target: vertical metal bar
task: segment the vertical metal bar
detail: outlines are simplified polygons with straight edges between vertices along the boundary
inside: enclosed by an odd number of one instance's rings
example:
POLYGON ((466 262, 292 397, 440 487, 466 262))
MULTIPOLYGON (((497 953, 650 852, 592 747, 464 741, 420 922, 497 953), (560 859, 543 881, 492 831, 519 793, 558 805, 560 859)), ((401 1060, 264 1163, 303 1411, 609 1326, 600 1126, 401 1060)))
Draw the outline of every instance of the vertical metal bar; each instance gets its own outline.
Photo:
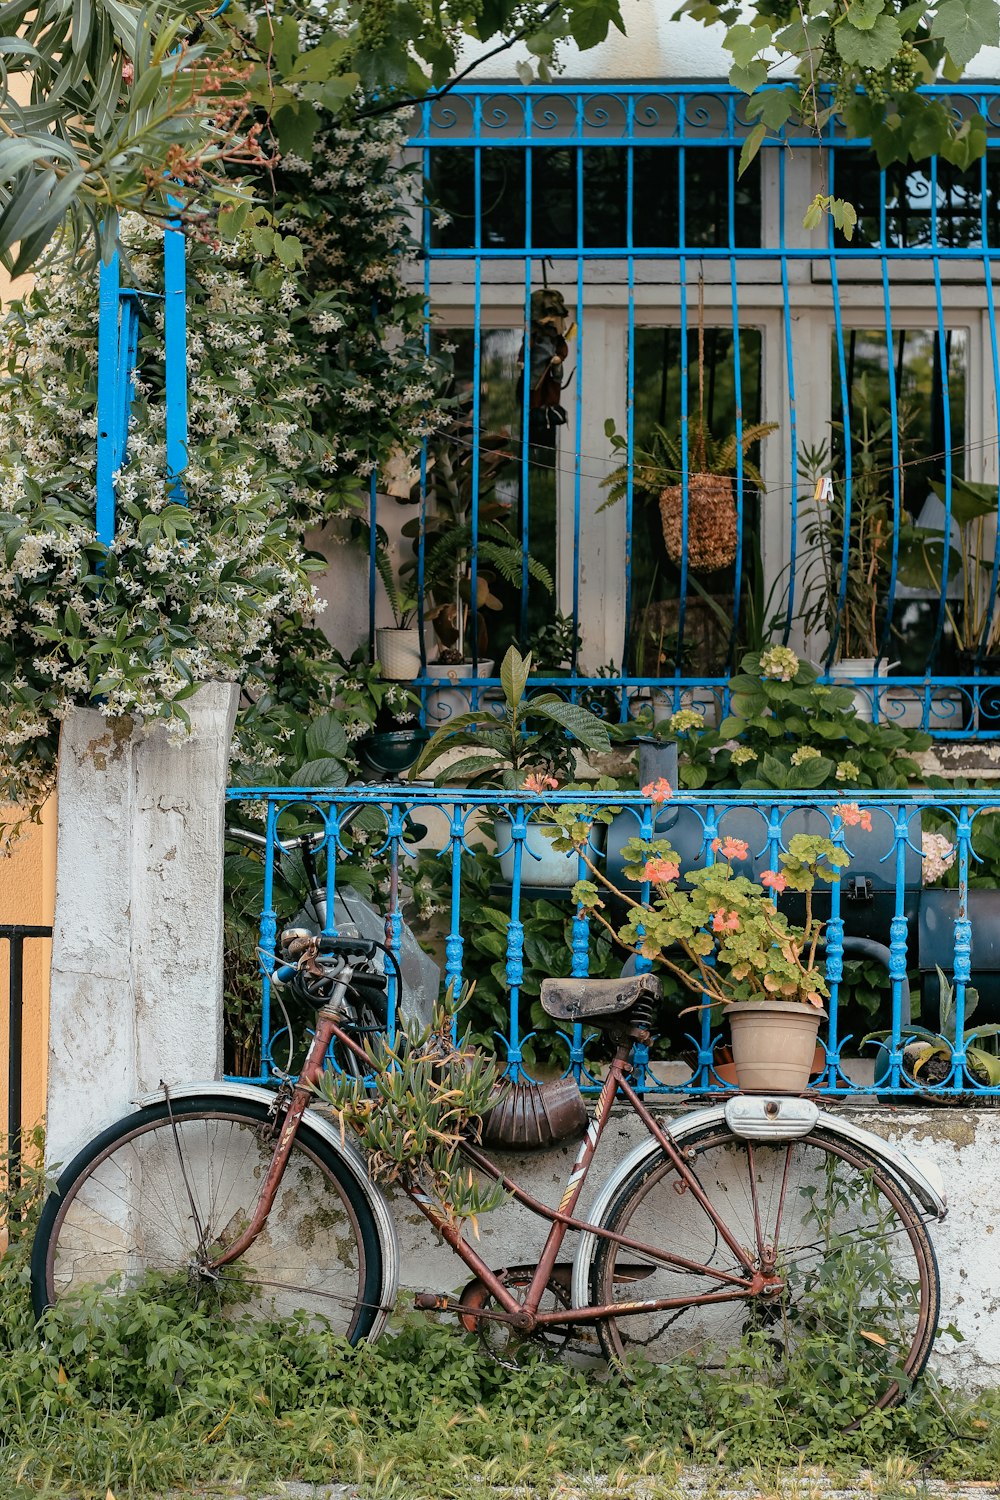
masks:
POLYGON ((950 1082, 956 1090, 976 1081, 964 1077, 967 1067, 964 1035, 966 1014, 966 991, 971 981, 971 953, 972 931, 968 913, 968 886, 971 837, 971 819, 969 805, 962 805, 956 825, 958 889, 958 903, 954 928, 954 1036, 952 1056, 953 1072, 950 1082))
POLYGON ((112 462, 114 473, 119 472, 127 457, 128 429, 134 392, 134 374, 137 355, 138 333, 138 309, 135 294, 129 290, 119 293, 120 311, 118 342, 118 358, 116 367, 112 462))
POLYGON ((458 997, 463 981, 463 964, 464 942, 461 932, 461 864, 464 835, 464 814, 459 804, 453 804, 451 811, 450 838, 451 848, 451 877, 449 929, 445 942, 445 991, 451 990, 454 997, 458 997))
POLYGON ((186 255, 185 238, 179 229, 171 226, 164 233, 164 325, 166 434, 166 461, 168 490, 171 500, 184 504, 185 494, 180 477, 188 462, 188 394, 186 292, 186 255))
MULTIPOLYGON (((531 397, 532 371, 531 367, 532 297, 532 262, 527 254, 524 261, 524 316, 521 424, 521 543, 522 551, 519 608, 519 647, 523 652, 527 643, 528 628, 530 524, 530 466, 529 459, 531 416, 531 397)), ((525 162, 530 163, 532 154, 528 150, 525 162)))
POLYGON ((262 905, 260 921, 260 960, 262 976, 261 1021, 261 1057, 260 1078, 266 1081, 271 1077, 271 976, 274 966, 276 948, 276 913, 273 903, 273 892, 275 845, 278 814, 278 803, 269 796, 267 807, 262 905))
POLYGON ((9 950, 8 1062, 8 1150, 12 1188, 17 1189, 20 1185, 20 1169, 22 1149, 21 1139, 23 1116, 23 950, 24 936, 20 933, 13 933, 8 936, 9 950))
POLYGON ((678 255, 680 290, 680 405, 682 472, 681 480, 682 500, 681 556, 677 626, 677 642, 674 673, 675 678, 682 675, 682 665, 688 582, 689 486, 690 471, 689 356, 686 233, 686 149, 684 144, 686 121, 685 101, 683 95, 678 102, 678 132, 681 143, 677 149, 678 169, 678 255))
MULTIPOLYGON (((481 449, 481 372, 482 350, 481 323, 482 301, 482 161, 481 130, 482 102, 478 94, 474 100, 473 119, 476 144, 473 149, 474 169, 474 282, 472 456, 471 489, 471 522, 470 597, 469 603, 471 640, 472 684, 470 692, 470 707, 477 707, 479 694, 475 685, 478 677, 478 572, 479 504, 481 449)), ((470 649, 464 638, 461 620, 463 606, 460 598, 456 597, 457 624, 460 648, 470 649)), ((526 215, 530 220, 530 198, 526 205, 526 215)))
MULTIPOLYGON (((743 406, 737 266, 736 256, 731 254, 730 263, 736 451, 737 552, 735 564, 733 620, 728 652, 731 661, 739 629, 743 564, 744 500, 743 406)), ((735 251, 735 149, 729 146, 727 153, 728 236, 730 250, 735 251)), ((728 134, 734 134, 733 114, 735 101, 729 100, 727 104, 728 134)))
MULTIPOLYGON (((980 212, 984 275, 994 385, 992 418, 987 421, 987 430, 996 431, 1000 414, 1000 354, 998 350, 996 309, 994 296, 992 262, 990 253, 988 219, 989 187, 987 172, 988 153, 984 153, 980 161, 980 212)), ((998 480, 997 523, 985 621, 982 635, 976 650, 976 661, 981 662, 986 652, 992 628, 1000 582, 1000 480, 998 480)), ((986 100, 982 99, 979 104, 985 111, 986 100)))
MULTIPOLYGON (((837 657, 837 649, 845 605, 850 557, 852 493, 852 451, 850 394, 844 344, 840 291, 836 256, 831 254, 830 263, 836 347, 840 382, 843 423, 844 465, 844 512, 840 578, 836 618, 833 623, 826 661, 828 667, 837 657)), ((835 191, 832 180, 834 169, 834 152, 830 151, 831 192, 835 191)), ((831 218, 828 229, 830 248, 833 249, 834 226, 831 218)))
POLYGON ((106 546, 111 546, 115 529, 115 461, 116 431, 115 418, 116 380, 119 357, 120 269, 117 250, 107 262, 101 261, 99 272, 99 309, 98 354, 96 503, 95 528, 99 542, 106 546))
POLYGON ((791 308, 785 235, 786 197, 786 152, 782 149, 777 151, 779 182, 779 246, 782 292, 782 313, 784 328, 785 358, 789 405, 790 497, 790 538, 789 547, 787 605, 782 640, 787 644, 795 615, 796 573, 798 530, 798 506, 797 413, 791 308))
MULTIPOLYGON (((887 356, 887 370, 891 424, 893 527, 890 575, 886 599, 884 624, 878 650, 880 659, 890 650, 892 621, 896 594, 902 509, 902 490, 900 462, 898 395, 896 379, 894 342, 887 258, 884 253, 881 257, 881 273, 887 356)), ((880 203, 881 243, 884 252, 886 231, 885 192, 885 171, 880 173, 880 203)), ((879 691, 876 686, 872 691, 876 706, 879 691)))
MULTIPOLYGON (((579 673, 578 642, 580 620, 581 502, 582 419, 583 415, 582 390, 584 340, 584 261, 581 253, 583 246, 584 200, 583 147, 576 148, 576 239, 577 243, 576 312, 575 438, 573 494, 574 517, 573 522, 573 552, 572 615, 574 630, 570 665, 571 677, 575 679, 579 673)), ((582 94, 577 96, 576 115, 578 137, 583 138, 584 112, 582 94)))
MULTIPOLYGON (((840 1049, 839 1028, 839 1002, 840 988, 843 978, 843 958, 844 922, 842 914, 842 881, 834 880, 830 887, 831 913, 825 928, 826 953, 825 974, 829 990, 826 1056, 826 1087, 832 1091, 837 1088, 839 1076, 840 1049)), ((831 834, 832 841, 842 850, 844 844, 843 828, 831 834)))
POLYGON ((904 987, 907 983, 907 921, 905 912, 906 882, 906 854, 909 831, 907 809, 901 806, 896 809, 893 831, 895 844, 894 897, 894 912, 890 924, 890 953, 889 974, 892 992, 891 1005, 891 1029, 889 1086, 894 1090, 900 1088, 902 1032, 902 1000, 904 987))
MULTIPOLYGON (((626 99, 626 218, 627 280, 626 433, 626 458, 627 466, 626 489, 625 586, 622 673, 627 674, 630 654, 633 589, 634 495, 635 409, 635 296, 633 243, 634 239, 634 149, 632 144, 634 127, 634 100, 630 94, 626 99)), ((625 717, 626 695, 623 691, 621 716, 625 717)))
POLYGON ((509 1009, 509 1025, 506 1073, 514 1082, 520 1077, 522 1058, 519 1019, 519 996, 523 977, 524 929, 520 917, 524 844, 527 828, 527 810, 522 803, 510 809, 513 864, 510 917, 508 921, 505 972, 508 989, 509 1009))
MULTIPOLYGON (((953 492, 953 465, 947 337, 944 315, 939 257, 932 253, 936 309, 938 352, 940 364, 945 472, 945 515, 943 523, 944 546, 942 550, 941 585, 937 622, 929 656, 928 673, 935 665, 947 616, 947 595, 949 579, 950 545, 953 492)), ((937 210, 936 201, 937 157, 932 157, 932 200, 934 204, 932 215, 932 246, 936 243, 937 210)))
MULTIPOLYGON (((420 488, 416 575, 417 597, 417 622, 421 662, 420 677, 426 677, 428 655, 425 631, 425 581, 428 455, 428 437, 423 437, 420 451, 420 488)), ((430 269, 431 265, 431 208, 429 195, 425 189, 423 207, 423 249, 424 351, 429 356, 432 348, 431 327, 430 269)), ((430 103, 422 105, 422 120, 425 139, 429 138, 432 115, 430 103)), ((430 181, 430 148, 426 147, 423 153, 423 179, 425 184, 430 181)), ((426 686, 421 685, 420 694, 421 702, 420 719, 422 724, 426 724, 426 686)))

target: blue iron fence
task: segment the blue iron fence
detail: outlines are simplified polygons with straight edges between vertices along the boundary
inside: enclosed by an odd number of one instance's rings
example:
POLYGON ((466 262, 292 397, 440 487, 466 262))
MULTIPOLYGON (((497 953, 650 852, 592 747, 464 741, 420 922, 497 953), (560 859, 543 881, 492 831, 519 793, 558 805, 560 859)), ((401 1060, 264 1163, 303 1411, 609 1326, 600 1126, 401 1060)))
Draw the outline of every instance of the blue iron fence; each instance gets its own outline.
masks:
MULTIPOLYGON (((594 858, 613 881, 623 880, 622 847, 630 836, 666 836, 688 870, 714 860, 713 839, 736 838, 748 846, 737 872, 754 876, 779 868, 779 855, 796 832, 827 835, 851 857, 840 881, 814 899, 825 924, 825 972, 830 991, 824 1048, 814 1085, 824 1095, 927 1099, 1000 1094, 968 1060, 969 1028, 1000 1019, 1000 792, 920 790, 884 794, 680 793, 660 806, 636 791, 588 795, 587 803, 619 809, 604 838, 594 838, 594 858), (904 1049, 915 1024, 941 1036, 940 1061, 913 1071, 904 1049), (864 1041, 878 1030, 887 1033, 883 1041, 864 1041)), ((439 961, 441 989, 475 978, 481 988, 469 1012, 479 1032, 491 1032, 511 1076, 530 1076, 540 1067, 572 1072, 586 1090, 597 1086, 601 1036, 578 1024, 566 1035, 552 1031, 535 999, 542 976, 620 973, 626 953, 611 946, 600 924, 572 904, 572 884, 585 868, 576 855, 559 856, 537 826, 540 798, 500 792, 365 786, 337 790, 232 788, 228 800, 266 808, 266 839, 261 853, 262 1081, 274 1078, 288 1053, 287 1017, 273 1008, 269 982, 279 927, 294 920, 304 898, 293 872, 282 871, 281 840, 310 828, 322 836, 329 932, 338 930, 337 894, 367 884, 389 943, 398 954, 415 936, 439 961)), ((707 1010, 682 1017, 691 995, 672 991, 668 980, 657 1043, 639 1060, 642 1087, 656 1094, 719 1093, 733 1087, 725 1068, 719 1024, 707 1010)), ((390 992, 390 1027, 408 1000, 390 992)), ((548 803, 580 803, 578 793, 554 793, 548 803)), ((788 892, 780 898, 793 921, 802 917, 788 892)))
MULTIPOLYGON (((741 93, 718 85, 482 86, 430 98, 420 109, 411 144, 428 186, 421 231, 429 347, 455 343, 457 420, 429 440, 412 497, 420 506, 410 570, 420 598, 422 699, 430 723, 477 702, 511 636, 526 645, 552 608, 529 573, 529 554, 559 576, 558 600, 573 624, 559 667, 559 687, 574 699, 589 692, 624 720, 653 692, 666 707, 724 708, 725 684, 744 646, 764 638, 791 640, 855 685, 875 716, 918 724, 939 738, 991 737, 1000 730, 996 416, 1000 374, 993 279, 998 237, 1000 89, 959 85, 933 91, 957 114, 985 116, 988 152, 964 175, 940 160, 879 171, 868 142, 845 139, 834 117, 821 137, 772 137, 741 180, 738 157, 750 129, 741 93), (690 483, 700 461, 702 417, 715 436, 735 438, 731 557, 709 572, 695 564, 699 504, 690 483), (657 497, 643 489, 641 458, 659 422, 677 441, 679 547, 660 541, 657 497), (623 464, 619 555, 603 580, 623 574, 621 601, 603 598, 595 518, 613 463, 623 464), (833 229, 803 233, 802 210, 818 188, 851 198, 861 215, 852 243, 833 229), (488 555, 487 519, 499 515, 522 550, 518 578, 506 581, 488 555), (465 546, 442 584, 439 547, 455 547, 456 527, 435 525, 446 488, 448 517, 465 525, 465 546), (594 642, 617 606, 621 619, 615 658, 597 675, 594 642), (759 419, 782 429, 744 454, 744 436, 759 419), (615 461, 600 429, 608 414, 624 429, 615 461), (590 351, 604 346, 610 319, 621 332, 610 361, 590 351), (439 650, 457 639, 460 681, 439 650), (751 481, 751 456, 765 468, 766 496, 751 481), (855 597, 875 559, 867 602, 855 597)), ((370 628, 376 627, 376 526, 394 530, 396 510, 372 477, 370 628)))

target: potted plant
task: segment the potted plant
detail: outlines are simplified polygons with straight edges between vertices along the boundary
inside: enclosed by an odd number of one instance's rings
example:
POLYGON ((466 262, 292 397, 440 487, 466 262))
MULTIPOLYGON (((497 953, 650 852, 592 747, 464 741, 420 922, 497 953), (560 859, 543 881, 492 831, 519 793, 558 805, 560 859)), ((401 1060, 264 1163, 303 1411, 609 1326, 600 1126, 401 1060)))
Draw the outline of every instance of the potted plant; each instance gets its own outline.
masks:
POLYGON ((705 351, 704 288, 700 282, 698 328, 698 402, 696 412, 673 433, 655 423, 649 450, 633 449, 630 466, 628 439, 617 432, 611 418, 604 425, 614 450, 625 459, 602 484, 610 492, 602 510, 627 495, 631 471, 633 490, 659 503, 665 548, 671 561, 679 566, 685 557, 692 573, 715 573, 734 564, 738 549, 737 507, 734 480, 742 461, 742 475, 763 494, 765 486, 760 472, 748 456, 752 446, 777 429, 777 423, 749 423, 721 440, 715 438, 705 411, 705 351), (685 534, 685 487, 687 503, 685 534))
MULTIPOLYGON (((687 473, 687 523, 686 556, 692 572, 713 573, 732 565, 737 555, 737 509, 734 482, 739 452, 743 454, 742 473, 762 493, 765 485, 759 470, 747 455, 754 444, 776 430, 777 423, 749 424, 720 441, 711 433, 702 411, 688 420, 686 465, 683 432, 672 433, 654 423, 649 449, 633 449, 631 471, 634 492, 659 503, 665 547, 672 562, 679 566, 685 553, 683 528, 684 512, 684 477, 687 473)), ((627 493, 630 468, 627 458, 601 484, 610 492, 600 511, 620 501, 627 493)), ((628 439, 616 431, 614 420, 609 418, 604 429, 616 453, 628 455, 628 439)))
POLYGON ((393 614, 394 625, 376 628, 376 653, 385 679, 393 681, 413 681, 420 676, 422 665, 419 627, 414 623, 418 602, 417 594, 408 590, 394 571, 388 548, 388 539, 379 527, 375 551, 376 566, 393 614))
POLYGON ((430 624, 438 644, 437 659, 428 662, 428 673, 446 678, 449 685, 427 693, 427 718, 432 723, 446 723, 461 715, 470 705, 468 693, 457 685, 471 678, 489 676, 492 672, 486 616, 503 608, 493 589, 497 574, 513 585, 520 585, 525 564, 529 575, 551 594, 554 583, 547 569, 526 553, 508 523, 508 509, 495 498, 497 474, 513 459, 506 433, 480 433, 476 445, 471 403, 466 402, 447 430, 430 444, 425 476, 426 514, 403 525, 403 535, 411 541, 415 556, 400 571, 409 581, 417 577, 422 539, 423 550, 424 620, 430 624))
MULTIPOLYGON (((935 1033, 923 1027, 904 1024, 902 1038, 902 1072, 907 1081, 919 1086, 922 1101, 954 1103, 951 1095, 940 1096, 933 1091, 950 1080, 954 1068, 953 1054, 960 1039, 970 1083, 984 1087, 1000 1087, 1000 1057, 997 1053, 997 1038, 1000 1034, 1000 1025, 992 1024, 962 1030, 961 1039, 958 1035, 954 988, 941 968, 936 966, 940 1000, 939 1032, 935 1033), (979 1044, 988 1038, 992 1042, 991 1048, 979 1044)), ((886 1084, 889 1074, 889 1053, 885 1044, 892 1038, 892 1031, 877 1031, 864 1037, 862 1044, 879 1043, 875 1064, 875 1083, 886 1084)), ((964 1019, 970 1022, 979 1004, 979 992, 970 984, 965 990, 964 1019)))
POLYGON ((427 737, 419 722, 419 700, 400 681, 385 681, 381 662, 368 662, 365 646, 359 646, 348 659, 334 649, 331 655, 342 673, 335 684, 336 712, 363 768, 380 779, 398 777, 412 765, 427 737))
MULTIPOLYGON (((877 413, 865 376, 858 384, 855 406, 857 430, 851 433, 851 479, 830 477, 831 453, 826 443, 803 450, 801 470, 812 486, 812 496, 806 501, 804 591, 806 601, 800 617, 808 633, 825 629, 833 648, 828 670, 831 680, 849 682, 884 675, 888 667, 880 662, 883 630, 883 591, 891 568, 894 494, 891 481, 893 418, 889 412, 877 413)), ((869 721, 873 718, 872 689, 855 691, 853 704, 858 717, 869 721)), ((905 446, 906 412, 901 414, 900 454, 905 446)), ((834 433, 845 434, 844 423, 834 423, 834 433)), ((900 461, 900 500, 905 469, 900 461)))
MULTIPOLYGON (((951 535, 946 542, 943 527, 916 524, 901 528, 900 579, 908 586, 932 589, 939 598, 944 591, 946 616, 956 645, 960 667, 971 676, 1000 677, 1000 613, 993 586, 994 541, 992 536, 998 511, 997 486, 953 478, 951 493, 951 535)), ((980 692, 979 707, 982 719, 1000 733, 1000 689, 986 688, 980 692)), ((943 507, 948 493, 943 482, 931 481, 931 488, 943 507)))
MULTIPOLYGON (((437 784, 459 781, 477 787, 493 787, 539 795, 574 776, 574 740, 589 750, 608 751, 612 743, 605 723, 579 704, 569 703, 551 691, 525 696, 532 663, 530 653, 523 657, 511 646, 500 668, 501 704, 465 713, 433 734, 410 773, 415 778, 437 767, 437 784), (455 751, 468 752, 455 759, 455 751)), ((573 852, 557 851, 545 831, 556 832, 550 813, 539 820, 533 811, 524 835, 509 817, 496 817, 495 835, 503 880, 513 882, 516 843, 523 838, 526 856, 521 863, 521 884, 529 886, 570 885, 576 877, 579 863, 573 852)))
MULTIPOLYGON (((588 824, 577 809, 558 809, 555 817, 565 835, 556 844, 579 852, 593 877, 576 883, 573 897, 633 954, 663 965, 702 1005, 719 1006, 729 1021, 737 1079, 742 1090, 798 1093, 808 1085, 828 990, 818 959, 824 924, 813 914, 812 897, 817 881, 835 883, 850 857, 831 838, 794 834, 778 857, 779 869, 764 871, 757 883, 734 869, 748 859, 748 845, 735 838, 717 838, 713 844, 714 862, 682 874, 680 858, 666 838, 631 839, 626 849, 626 876, 649 887, 645 901, 617 888, 598 868, 589 851, 588 824), (792 923, 775 902, 785 889, 804 893, 805 915, 801 924, 792 923), (624 924, 615 927, 605 914, 605 891, 625 903, 627 914, 624 924)), ((670 797, 670 786, 663 781, 643 789, 657 804, 670 797)))

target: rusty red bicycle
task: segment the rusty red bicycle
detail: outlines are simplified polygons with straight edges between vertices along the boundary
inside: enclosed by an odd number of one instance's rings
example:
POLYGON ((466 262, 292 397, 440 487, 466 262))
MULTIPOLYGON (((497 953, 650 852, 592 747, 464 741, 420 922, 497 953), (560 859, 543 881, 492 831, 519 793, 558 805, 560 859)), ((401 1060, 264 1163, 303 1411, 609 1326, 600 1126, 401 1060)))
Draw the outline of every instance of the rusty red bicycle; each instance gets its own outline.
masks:
MULTIPOLYGON (((647 974, 618 980, 548 979, 541 990, 544 1009, 562 1023, 580 1020, 607 1033, 612 1055, 558 1205, 547 1206, 509 1177, 471 1131, 460 1147, 465 1162, 550 1226, 535 1265, 490 1266, 469 1236, 411 1182, 402 1186, 472 1275, 463 1293, 418 1293, 416 1306, 453 1314, 502 1359, 515 1360, 534 1346, 582 1348, 626 1370, 634 1354, 656 1361, 694 1360, 702 1368, 786 1382, 799 1359, 829 1388, 846 1427, 872 1407, 891 1407, 905 1396, 929 1358, 939 1316, 939 1281, 927 1220, 945 1216, 944 1196, 926 1168, 807 1097, 736 1095, 669 1119, 655 1115, 633 1083, 633 1048, 650 1044, 659 981, 647 974), (583 1218, 578 1210, 615 1102, 631 1109, 645 1131, 641 1143, 614 1165, 583 1218)), ((322 1320, 351 1343, 378 1337, 396 1301, 400 1261, 389 1203, 370 1177, 363 1157, 316 1107, 315 1086, 334 1047, 371 1065, 359 1039, 352 996, 386 982, 376 943, 327 937, 314 944, 308 991, 318 1003, 313 1039, 298 1078, 277 1094, 256 1086, 212 1083, 165 1089, 89 1143, 63 1171, 43 1211, 33 1255, 33 1290, 38 1313, 57 1301, 136 1286, 144 1276, 172 1276, 221 1316, 322 1320)))

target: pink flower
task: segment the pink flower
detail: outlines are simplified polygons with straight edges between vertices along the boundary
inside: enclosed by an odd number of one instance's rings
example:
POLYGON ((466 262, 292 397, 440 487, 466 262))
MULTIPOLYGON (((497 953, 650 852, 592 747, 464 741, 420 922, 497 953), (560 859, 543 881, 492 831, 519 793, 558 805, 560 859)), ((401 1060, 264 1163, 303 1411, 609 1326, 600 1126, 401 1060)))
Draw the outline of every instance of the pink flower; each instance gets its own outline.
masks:
POLYGON ((530 773, 524 779, 524 790, 541 795, 548 790, 554 790, 558 788, 558 780, 552 776, 539 773, 530 773))
POLYGON ((641 789, 642 795, 658 805, 672 797, 672 789, 666 778, 660 777, 657 781, 649 783, 641 789))
POLYGON ((134 65, 129 59, 122 62, 122 83, 127 86, 132 84, 134 80, 134 65))
POLYGON ((760 881, 761 885, 776 892, 783 892, 787 886, 787 878, 783 873, 767 870, 760 875, 760 881))
POLYGON ((862 810, 857 803, 842 803, 834 806, 833 811, 841 820, 844 826, 859 826, 866 831, 872 831, 872 824, 871 813, 867 810, 862 810))
POLYGON ((737 860, 742 861, 748 858, 749 851, 747 842, 731 837, 726 837, 725 839, 715 838, 712 842, 711 848, 715 853, 720 853, 726 861, 737 860))
POLYGON ((663 858, 655 858, 647 861, 642 873, 642 879, 658 886, 668 884, 677 880, 680 874, 679 865, 663 858))
POLYGON ((728 911, 721 907, 712 914, 712 927, 716 933, 737 932, 740 928, 740 919, 738 913, 732 910, 728 911))

